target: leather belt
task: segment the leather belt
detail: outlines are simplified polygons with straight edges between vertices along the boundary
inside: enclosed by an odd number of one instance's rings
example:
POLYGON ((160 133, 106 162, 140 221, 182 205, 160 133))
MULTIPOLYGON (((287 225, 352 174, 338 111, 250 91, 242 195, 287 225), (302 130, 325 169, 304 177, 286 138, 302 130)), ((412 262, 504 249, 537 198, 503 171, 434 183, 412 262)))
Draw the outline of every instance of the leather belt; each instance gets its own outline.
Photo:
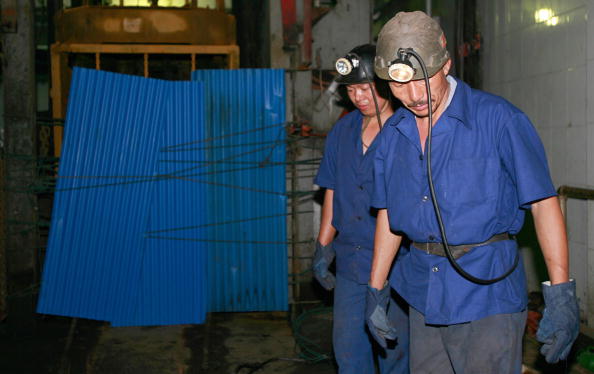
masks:
MULTIPOLYGON (((450 251, 455 260, 467 253, 472 249, 476 247, 485 245, 500 241, 507 240, 514 240, 514 236, 513 236, 508 233, 500 233, 502 234, 497 234, 485 241, 480 243, 457 245, 449 245, 450 251)), ((446 257, 444 248, 443 243, 439 242, 425 242, 427 243, 415 242, 413 241, 412 243, 415 248, 425 251, 429 254, 441 256, 446 257)))

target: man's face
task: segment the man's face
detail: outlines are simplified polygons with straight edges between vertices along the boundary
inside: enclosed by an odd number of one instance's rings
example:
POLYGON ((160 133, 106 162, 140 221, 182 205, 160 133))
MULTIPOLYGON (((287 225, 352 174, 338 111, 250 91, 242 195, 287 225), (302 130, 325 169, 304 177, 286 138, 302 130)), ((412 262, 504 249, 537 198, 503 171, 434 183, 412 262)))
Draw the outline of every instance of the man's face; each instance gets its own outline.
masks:
MULTIPOLYGON (((428 107, 427 95, 424 78, 403 83, 392 81, 389 82, 390 89, 394 96, 401 101, 403 105, 414 113, 418 117, 427 117, 429 113, 428 107)), ((432 113, 434 113, 443 107, 447 99, 449 84, 446 78, 451 65, 451 60, 448 60, 440 70, 429 79, 431 91, 432 107, 432 113)))
POLYGON ((369 83, 363 83, 359 84, 351 84, 347 86, 347 92, 350 99, 353 104, 361 111, 364 116, 375 116, 375 107, 374 100, 372 94, 372 89, 377 99, 380 110, 384 107, 386 100, 379 95, 378 94, 375 88, 375 84, 371 83, 371 88, 369 83))

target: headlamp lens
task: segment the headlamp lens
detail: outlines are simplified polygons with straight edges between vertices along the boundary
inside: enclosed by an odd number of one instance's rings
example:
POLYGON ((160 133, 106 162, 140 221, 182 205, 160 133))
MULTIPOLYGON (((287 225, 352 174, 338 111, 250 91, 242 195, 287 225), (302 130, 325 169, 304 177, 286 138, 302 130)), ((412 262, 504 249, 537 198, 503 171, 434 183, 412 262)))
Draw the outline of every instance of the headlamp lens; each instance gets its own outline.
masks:
POLYGON ((402 62, 395 62, 389 67, 388 72, 389 77, 395 81, 402 83, 405 83, 409 81, 413 78, 415 72, 410 63, 402 62))
POLYGON ((345 75, 349 75, 353 68, 353 66, 350 61, 346 58, 341 58, 336 61, 335 67, 338 73, 344 76, 345 75))

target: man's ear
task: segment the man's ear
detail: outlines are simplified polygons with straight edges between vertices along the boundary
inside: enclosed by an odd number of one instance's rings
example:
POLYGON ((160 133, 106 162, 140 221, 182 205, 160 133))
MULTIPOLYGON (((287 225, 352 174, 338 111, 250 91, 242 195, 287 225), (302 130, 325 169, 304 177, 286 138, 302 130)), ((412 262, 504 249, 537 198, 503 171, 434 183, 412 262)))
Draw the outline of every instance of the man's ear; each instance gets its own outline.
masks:
POLYGON ((444 66, 442 68, 443 73, 447 76, 450 70, 452 61, 451 58, 444 64, 444 66))

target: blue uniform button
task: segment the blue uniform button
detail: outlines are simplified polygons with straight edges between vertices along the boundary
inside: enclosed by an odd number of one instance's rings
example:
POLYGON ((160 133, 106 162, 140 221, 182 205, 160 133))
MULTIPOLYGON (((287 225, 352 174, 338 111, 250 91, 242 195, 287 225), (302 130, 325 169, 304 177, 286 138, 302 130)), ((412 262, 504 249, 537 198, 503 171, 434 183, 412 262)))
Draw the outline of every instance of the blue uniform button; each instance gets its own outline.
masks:
POLYGON ((423 158, 423 154, 420 154, 419 156, 419 160, 423 160, 424 156, 423 158))
POLYGON ((438 272, 439 270, 440 269, 436 266, 435 266, 433 267, 432 268, 432 272, 438 272))
POLYGON ((357 250, 360 250, 361 248, 362 247, 358 245, 354 248, 357 250))
POLYGON ((428 238, 430 241, 435 240, 435 236, 431 235, 430 234, 428 238))
POLYGON ((360 216, 356 216, 356 220, 360 220, 359 221, 363 218, 360 216))
POLYGON ((360 185, 359 188, 361 190, 363 190, 364 189, 362 185, 360 185))
POLYGON ((428 201, 428 197, 429 196, 425 195, 422 197, 422 201, 424 202, 428 201))

